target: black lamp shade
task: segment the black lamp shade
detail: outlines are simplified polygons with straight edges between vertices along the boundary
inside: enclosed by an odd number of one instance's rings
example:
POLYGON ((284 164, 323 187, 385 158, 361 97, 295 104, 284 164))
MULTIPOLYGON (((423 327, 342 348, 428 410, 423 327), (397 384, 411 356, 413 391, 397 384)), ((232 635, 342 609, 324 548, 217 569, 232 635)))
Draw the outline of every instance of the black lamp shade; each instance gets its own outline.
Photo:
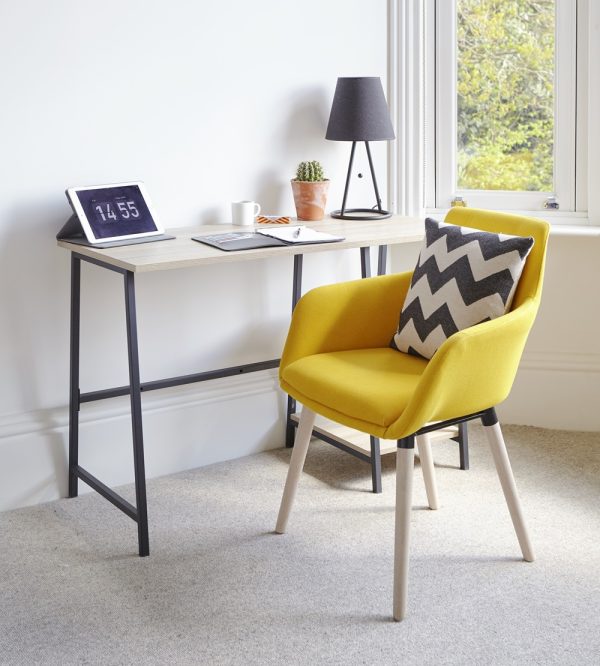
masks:
POLYGON ((395 136, 381 82, 380 77, 338 77, 325 139, 341 141, 366 141, 393 140, 395 136))

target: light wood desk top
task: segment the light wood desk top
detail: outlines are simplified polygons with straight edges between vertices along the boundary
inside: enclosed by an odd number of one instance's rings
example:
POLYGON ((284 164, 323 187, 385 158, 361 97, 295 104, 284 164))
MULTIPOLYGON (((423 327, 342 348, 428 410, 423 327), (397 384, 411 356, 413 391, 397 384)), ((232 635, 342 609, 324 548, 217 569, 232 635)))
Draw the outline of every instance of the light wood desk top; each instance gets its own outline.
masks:
POLYGON ((215 263, 236 262, 279 256, 313 253, 351 248, 408 243, 422 240, 424 236, 424 223, 422 219, 400 216, 394 216, 388 219, 377 221, 352 221, 327 218, 321 222, 301 223, 321 231, 345 237, 343 241, 332 243, 293 245, 282 247, 271 247, 240 251, 226 252, 192 240, 192 236, 207 235, 221 233, 247 231, 252 228, 225 224, 167 229, 166 233, 176 236, 174 240, 102 249, 79 245, 62 240, 57 242, 59 246, 82 255, 87 256, 135 273, 199 266, 215 263))

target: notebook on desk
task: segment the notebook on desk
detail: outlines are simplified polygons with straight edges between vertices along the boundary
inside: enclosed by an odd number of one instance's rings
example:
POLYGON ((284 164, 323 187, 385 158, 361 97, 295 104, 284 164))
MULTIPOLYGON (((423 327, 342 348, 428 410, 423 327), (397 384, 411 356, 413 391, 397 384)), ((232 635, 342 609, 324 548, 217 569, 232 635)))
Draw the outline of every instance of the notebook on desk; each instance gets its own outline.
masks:
POLYGON ((212 246, 224 251, 235 251, 277 246, 300 245, 307 244, 337 242, 344 240, 344 238, 302 226, 271 229, 261 229, 256 231, 240 232, 232 232, 202 236, 193 236, 192 240, 212 246))

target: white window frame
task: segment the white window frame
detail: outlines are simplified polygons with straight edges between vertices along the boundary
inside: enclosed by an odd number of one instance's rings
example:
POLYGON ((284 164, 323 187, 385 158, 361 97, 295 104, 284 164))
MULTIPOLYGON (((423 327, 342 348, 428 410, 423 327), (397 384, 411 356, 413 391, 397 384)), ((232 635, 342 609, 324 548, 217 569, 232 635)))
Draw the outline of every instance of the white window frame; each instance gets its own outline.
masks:
POLYGON ((587 161, 585 135, 587 124, 587 36, 588 0, 555 0, 557 9, 555 123, 555 145, 554 192, 515 192, 470 190, 458 189, 456 183, 456 0, 424 0, 422 24, 423 28, 424 56, 421 64, 424 76, 423 141, 423 155, 425 167, 423 178, 424 209, 447 209, 455 197, 463 197, 469 206, 496 209, 543 212, 558 217, 587 210, 587 161), (557 196, 560 211, 550 211, 543 207, 549 196, 557 196))

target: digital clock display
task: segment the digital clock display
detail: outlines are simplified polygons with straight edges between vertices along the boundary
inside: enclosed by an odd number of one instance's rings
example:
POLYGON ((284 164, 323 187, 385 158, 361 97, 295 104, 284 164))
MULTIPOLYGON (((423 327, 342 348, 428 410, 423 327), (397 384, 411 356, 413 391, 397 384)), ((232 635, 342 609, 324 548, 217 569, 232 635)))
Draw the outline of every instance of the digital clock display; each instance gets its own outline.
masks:
POLYGON ((157 231, 157 227, 138 185, 123 185, 111 187, 85 190, 78 190, 77 196, 96 239, 106 238, 157 231))

